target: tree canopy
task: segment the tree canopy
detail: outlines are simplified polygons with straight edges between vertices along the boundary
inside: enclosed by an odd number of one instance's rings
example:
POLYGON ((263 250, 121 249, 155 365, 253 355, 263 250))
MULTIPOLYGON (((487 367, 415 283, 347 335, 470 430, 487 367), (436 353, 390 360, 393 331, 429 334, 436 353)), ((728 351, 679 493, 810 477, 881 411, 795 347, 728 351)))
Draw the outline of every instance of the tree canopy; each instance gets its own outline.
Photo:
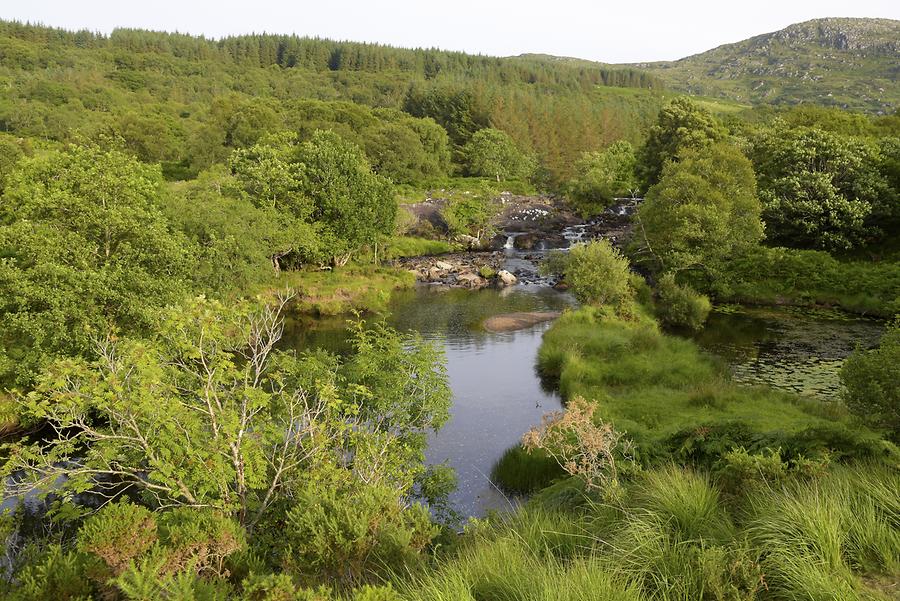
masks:
POLYGON ((884 220, 896 214, 897 194, 878 170, 881 159, 878 147, 863 139, 817 128, 776 128, 766 130, 752 141, 752 153, 759 178, 760 197, 763 202, 768 239, 775 243, 793 247, 833 250, 845 250, 861 244, 875 233, 869 217, 875 212, 884 220))
POLYGON ((574 169, 575 174, 568 184, 566 191, 582 212, 589 214, 596 213, 613 204, 615 198, 629 196, 637 192, 636 159, 633 146, 625 140, 620 140, 601 151, 585 152, 576 163, 574 169))
POLYGON ((638 172, 644 190, 657 183, 662 175, 666 161, 676 161, 684 149, 700 149, 710 144, 723 140, 726 135, 725 129, 710 113, 686 97, 678 97, 662 108, 658 115, 656 124, 651 127, 644 145, 640 149, 638 155, 638 172))
POLYGON ((763 235, 763 225, 760 218, 761 208, 756 192, 756 179, 751 162, 733 144, 719 143, 697 149, 689 148, 682 151, 678 160, 667 163, 657 184, 651 187, 638 211, 638 229, 642 245, 641 253, 663 271, 697 269, 712 273, 719 271, 725 263, 758 243, 763 235))
POLYGON ((0 377, 6 383, 28 384, 52 356, 82 354, 92 347, 92 341, 115 331, 130 333, 146 331, 157 309, 179 299, 186 291, 194 256, 189 241, 170 226, 161 208, 162 180, 159 168, 143 164, 118 150, 103 150, 96 146, 74 146, 65 150, 24 159, 8 179, 0 207, 0 328, 3 332, 0 377))
POLYGON ((513 179, 527 179, 533 174, 535 166, 532 159, 519 149, 511 137, 502 131, 490 128, 485 128, 476 132, 466 144, 463 151, 466 161, 467 171, 470 175, 495 178, 497 182, 513 179))

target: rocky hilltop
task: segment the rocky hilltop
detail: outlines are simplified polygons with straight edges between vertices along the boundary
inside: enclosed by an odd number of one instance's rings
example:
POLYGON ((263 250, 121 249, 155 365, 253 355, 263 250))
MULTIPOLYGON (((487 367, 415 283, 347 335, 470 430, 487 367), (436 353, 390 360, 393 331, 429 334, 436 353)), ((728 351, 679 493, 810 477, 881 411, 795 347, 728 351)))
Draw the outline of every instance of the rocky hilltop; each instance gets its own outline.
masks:
POLYGON ((659 75, 674 89, 690 93, 726 98, 742 102, 788 104, 807 102, 884 113, 894 112, 900 105, 900 21, 885 19, 830 18, 813 20, 788 26, 781 30, 723 46, 672 62, 643 63, 635 66, 647 69, 659 75))

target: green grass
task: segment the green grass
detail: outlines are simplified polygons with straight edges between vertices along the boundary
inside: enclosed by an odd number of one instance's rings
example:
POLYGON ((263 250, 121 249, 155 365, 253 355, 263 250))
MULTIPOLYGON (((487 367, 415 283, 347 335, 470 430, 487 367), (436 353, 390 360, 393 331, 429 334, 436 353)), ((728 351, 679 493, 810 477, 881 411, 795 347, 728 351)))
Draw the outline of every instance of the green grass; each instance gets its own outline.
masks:
POLYGON ((491 479, 506 491, 515 494, 530 494, 548 486, 555 480, 561 477, 565 474, 556 461, 539 450, 530 453, 525 451, 519 444, 509 448, 497 461, 492 468, 491 479))
POLYGON ((393 259, 405 257, 411 257, 442 254, 454 251, 456 247, 450 243, 442 240, 433 240, 425 238, 406 236, 397 236, 388 242, 385 246, 383 259, 393 259))
POLYGON ((729 504, 708 473, 671 466, 645 472, 626 485, 624 498, 615 506, 588 503, 569 509, 548 509, 540 496, 519 511, 474 523, 451 550, 438 557, 429 570, 399 579, 403 598, 413 600, 603 601, 609 599, 660 601, 752 601, 885 599, 900 584, 897 489, 900 485, 896 468, 875 464, 863 464, 850 467, 838 467, 816 479, 791 479, 782 488, 745 490, 742 504, 729 504))
POLYGON ((781 490, 767 491, 753 499, 753 515, 748 531, 755 545, 763 550, 763 565, 769 574, 769 582, 774 591, 789 599, 868 599, 857 573, 885 574, 897 583, 900 572, 900 502, 896 493, 900 488, 900 478, 895 470, 881 466, 865 465, 858 470, 840 469, 821 481, 797 482, 781 490), (797 590, 805 592, 805 597, 797 596, 797 590))
POLYGON ((855 313, 891 317, 900 311, 900 262, 887 260, 879 261, 841 261, 824 252, 816 251, 761 247, 757 250, 729 263, 727 277, 732 282, 717 294, 718 300, 757 304, 817 305, 836 306, 855 313))
POLYGON ((841 409, 764 387, 742 387, 731 382, 722 364, 700 350, 694 342, 661 333, 653 319, 640 315, 630 322, 593 308, 584 308, 564 314, 546 333, 538 357, 538 367, 544 376, 557 381, 564 398, 582 397, 599 403, 599 414, 647 448, 659 450, 674 434, 709 424, 738 422, 756 433, 774 432, 795 433, 814 427, 840 426, 853 430, 849 417, 841 409))
POLYGON ((334 270, 285 272, 271 286, 272 290, 289 288, 296 291, 297 295, 291 310, 300 313, 318 315, 339 315, 353 311, 368 312, 379 312, 385 310, 392 294, 397 289, 408 288, 414 286, 414 277, 411 273, 395 268, 353 264, 334 270))

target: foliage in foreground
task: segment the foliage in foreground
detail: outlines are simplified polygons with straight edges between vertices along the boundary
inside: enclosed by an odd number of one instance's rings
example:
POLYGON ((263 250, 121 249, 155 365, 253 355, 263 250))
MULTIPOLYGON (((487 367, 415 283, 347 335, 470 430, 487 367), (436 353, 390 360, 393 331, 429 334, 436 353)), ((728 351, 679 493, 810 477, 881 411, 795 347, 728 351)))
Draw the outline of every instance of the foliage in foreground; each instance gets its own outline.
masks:
POLYGON ((900 547, 895 490, 900 484, 896 469, 882 465, 863 464, 810 475, 794 474, 778 482, 756 472, 737 489, 726 487, 715 474, 673 467, 657 469, 632 477, 618 503, 601 502, 569 480, 545 490, 519 512, 474 526, 464 537, 457 552, 402 588, 409 599, 440 600, 514 599, 519 600, 693 600, 732 601, 821 599, 850 601, 884 599, 877 586, 883 579, 887 595, 900 574, 900 547))
POLYGON ((900 322, 895 322, 884 334, 877 348, 869 350, 859 349, 845 361, 841 371, 841 380, 845 388, 844 400, 850 410, 872 426, 885 429, 890 437, 895 441, 900 442, 900 322))

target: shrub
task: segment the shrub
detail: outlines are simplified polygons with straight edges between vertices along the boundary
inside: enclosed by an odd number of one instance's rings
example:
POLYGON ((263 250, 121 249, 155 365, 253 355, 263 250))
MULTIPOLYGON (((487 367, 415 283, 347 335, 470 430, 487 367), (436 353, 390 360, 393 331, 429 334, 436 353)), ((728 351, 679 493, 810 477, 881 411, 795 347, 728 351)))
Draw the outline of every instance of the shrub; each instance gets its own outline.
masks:
POLYGON ((121 502, 107 505, 83 524, 78 535, 78 550, 101 560, 108 570, 107 577, 101 576, 101 582, 111 575, 120 575, 128 565, 155 545, 158 539, 157 524, 154 515, 147 509, 122 500, 121 502))
POLYGON ((704 295, 698 293, 688 286, 680 285, 676 282, 674 274, 668 272, 660 278, 657 289, 657 302, 656 307, 657 315, 663 323, 672 326, 698 330, 702 328, 711 310, 712 306, 708 298, 704 295))
POLYGON ((523 436, 523 446, 528 452, 542 451, 557 461, 560 467, 571 475, 582 479, 588 488, 599 490, 605 496, 614 498, 620 485, 619 478, 620 471, 627 468, 633 461, 631 441, 615 430, 612 425, 595 416, 596 403, 577 397, 569 402, 565 411, 549 413, 543 417, 540 427, 531 430, 523 436))
POLYGON ((82 554, 64 551, 59 544, 49 546, 30 561, 17 573, 13 588, 8 591, 6 579, 0 579, 0 594, 7 593, 3 598, 13 601, 42 601, 46 600, 75 601, 90 599, 95 588, 87 574, 88 568, 82 554))
POLYGON ((896 321, 883 336, 877 349, 866 351, 859 349, 844 362, 840 375, 845 388, 844 400, 850 410, 875 427, 884 428, 895 441, 900 441, 900 321, 896 321))
POLYGON ((631 276, 627 259, 605 239, 573 247, 570 251, 565 266, 564 277, 573 293, 581 303, 596 305, 609 305, 618 311, 629 307, 632 302, 634 294, 630 284, 631 276))
POLYGON ((345 489, 331 485, 311 482, 297 491, 294 507, 286 514, 285 551, 282 562, 285 569, 302 580, 319 581, 323 578, 345 585, 362 583, 387 570, 398 570, 417 560, 419 555, 431 542, 438 532, 431 523, 428 511, 419 504, 404 508, 396 491, 384 485, 361 486, 345 489))

